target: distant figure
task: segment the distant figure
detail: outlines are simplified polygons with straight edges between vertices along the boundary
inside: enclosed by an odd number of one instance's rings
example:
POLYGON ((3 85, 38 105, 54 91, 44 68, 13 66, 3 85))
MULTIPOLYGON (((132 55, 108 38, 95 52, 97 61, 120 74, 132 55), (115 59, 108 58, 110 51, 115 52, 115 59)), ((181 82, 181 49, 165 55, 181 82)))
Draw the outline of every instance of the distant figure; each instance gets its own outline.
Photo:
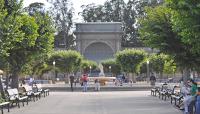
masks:
POLYGON ((153 74, 150 78, 150 82, 151 86, 155 86, 156 78, 153 74))
POLYGON ((73 89, 74 77, 72 74, 70 77, 70 83, 71 91, 73 91, 73 89))
POLYGON ((83 88, 83 92, 86 92, 87 90, 87 86, 88 78, 87 74, 85 74, 83 75, 81 81, 82 79, 83 88))
POLYGON ((29 86, 33 86, 33 84, 34 78, 30 78, 29 81, 29 86))
POLYGON ((129 82, 131 87, 133 86, 133 82, 130 78, 129 82))
POLYGON ((122 82, 125 83, 125 79, 126 79, 124 75, 122 77, 122 82))
POLYGON ((95 91, 100 91, 100 84, 98 79, 95 79, 95 91))
POLYGON ((75 78, 74 85, 76 88, 76 85, 79 81, 79 79, 77 78, 75 78))

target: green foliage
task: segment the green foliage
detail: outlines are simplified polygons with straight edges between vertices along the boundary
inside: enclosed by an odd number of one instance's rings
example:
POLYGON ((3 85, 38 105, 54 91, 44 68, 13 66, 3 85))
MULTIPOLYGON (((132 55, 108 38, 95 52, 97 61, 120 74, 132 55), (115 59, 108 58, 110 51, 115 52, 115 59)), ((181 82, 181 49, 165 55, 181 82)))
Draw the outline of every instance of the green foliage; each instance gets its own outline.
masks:
POLYGON ((19 26, 21 22, 20 23, 20 18, 16 18, 16 13, 20 10, 18 9, 17 9, 20 5, 11 4, 15 7, 12 7, 16 10, 11 13, 10 9, 9 4, 11 5, 10 1, 8 4, 8 1, 4 3, 4 0, 0 0, 0 56, 7 56, 9 55, 8 50, 14 48, 15 42, 17 42, 23 39, 23 35, 21 31, 20 30, 20 26, 19 26), (6 8, 9 7, 9 9, 6 8), (6 5, 8 6, 3 6, 6 5))
POLYGON ((81 68, 83 72, 86 72, 84 73, 91 71, 89 70, 95 70, 98 66, 96 62, 94 61, 87 60, 83 60, 81 63, 81 68), (90 68, 91 66, 91 69, 90 68))
POLYGON ((177 45, 180 40, 176 33, 173 32, 172 29, 171 21, 170 20, 171 16, 170 9, 167 8, 162 6, 158 6, 160 7, 152 8, 146 8, 146 12, 147 14, 145 18, 140 18, 139 22, 141 27, 140 28, 140 35, 144 43, 148 46, 153 47, 151 48, 156 48, 162 51, 163 52, 167 52, 175 49, 176 50, 177 45))
POLYGON ((84 21, 89 22, 96 22, 99 20, 102 22, 122 22, 122 28, 124 32, 122 36, 122 46, 128 47, 133 46, 141 46, 142 44, 139 40, 138 38, 137 27, 135 26, 136 22, 136 18, 139 13, 142 6, 140 5, 140 1, 136 0, 129 0, 127 4, 123 1, 125 0, 109 0, 105 2, 104 5, 97 5, 93 4, 83 5, 82 7, 83 11, 81 12, 80 13, 84 20, 84 21))
POLYGON ((116 59, 117 63, 119 63, 120 64, 123 71, 126 72, 130 73, 134 73, 138 72, 141 64, 146 58, 147 57, 147 53, 146 52, 142 50, 127 49, 122 51, 121 51, 116 54, 116 59))
MULTIPOLYGON (((20 75, 25 75, 36 74, 37 70, 35 70, 39 65, 44 64, 45 58, 46 58, 48 53, 52 51, 54 38, 54 30, 52 21, 48 13, 46 13, 38 9, 41 9, 42 5, 39 6, 41 7, 37 7, 36 3, 34 3, 27 7, 26 10, 30 16, 25 15, 23 16, 27 16, 23 19, 20 20, 26 20, 25 24, 23 24, 23 31, 27 31, 25 32, 31 34, 33 31, 37 33, 37 35, 29 37, 26 33, 25 36, 28 36, 28 39, 25 40, 26 42, 21 44, 25 49, 24 49, 24 53, 28 54, 26 55, 25 56, 24 63, 22 63, 21 67, 20 75), (36 26, 37 24, 37 28, 33 28, 31 29, 25 26, 29 26, 31 25, 29 21, 30 20, 29 18, 34 20, 32 21, 36 26), (26 18, 26 17, 30 17, 28 18, 26 18), (26 43, 27 41, 29 42, 27 43, 26 43), (28 52, 31 51, 31 53, 28 52)), ((19 45, 14 49, 19 48, 20 48, 19 45)), ((23 55, 23 53, 19 54, 22 55, 23 55)))
POLYGON ((169 74, 171 74, 175 72, 176 70, 176 65, 173 59, 169 55, 161 54, 156 55, 158 54, 154 54, 150 56, 149 60, 150 68, 154 71, 158 73, 164 73, 162 72, 169 74))
MULTIPOLYGON (((182 32, 181 34, 182 28, 177 28, 177 26, 181 26, 182 25, 176 23, 180 23, 175 18, 177 15, 177 11, 173 10, 172 8, 166 7, 166 3, 164 5, 152 8, 146 8, 146 16, 142 18, 140 18, 139 22, 141 27, 140 30, 140 34, 141 38, 146 45, 153 48, 160 50, 160 52, 171 55, 179 66, 184 67, 190 68, 199 66, 200 61, 199 56, 199 52, 195 51, 197 49, 193 50, 194 46, 198 48, 195 43, 198 43, 199 41, 192 37, 188 37, 188 40, 192 39, 194 43, 194 44, 190 42, 191 43, 186 42, 185 39, 187 37, 183 37, 182 32)), ((187 14, 181 14, 183 17, 179 20, 183 20, 187 14)), ((187 22, 189 23, 193 23, 193 21, 187 22)), ((187 24, 181 24, 184 26, 187 24)), ((192 28, 188 26, 187 28, 192 28)), ((187 34, 189 34, 188 31, 187 34)), ((195 35, 198 36, 198 34, 195 35)), ((183 11, 185 10, 180 10, 183 11)))
POLYGON ((9 69, 11 69, 12 79, 12 87, 18 87, 18 77, 20 73, 23 74, 31 73, 33 62, 33 61, 37 61, 38 58, 36 58, 42 54, 46 54, 52 50, 53 36, 54 32, 52 28, 52 22, 48 15, 49 14, 42 14, 38 12, 34 12, 34 13, 35 14, 30 16, 25 13, 22 12, 22 1, 13 0, 11 1, 7 0, 9 1, 5 1, 4 6, 1 7, 2 3, 0 6, 0 19, 1 17, 0 26, 0 39, 1 37, 0 43, 1 47, 0 52, 1 60, 5 62, 4 66, 8 67, 9 64, 9 69))
POLYGON ((76 51, 68 50, 66 51, 56 51, 51 54, 49 59, 48 61, 48 65, 52 65, 51 66, 53 65, 53 61, 55 61, 55 67, 57 67, 60 71, 64 73, 66 72, 68 73, 73 72, 80 68, 79 66, 81 65, 82 58, 81 54, 76 51))
POLYGON ((191 45, 190 51, 193 53, 197 53, 200 54, 200 44, 199 46, 200 38, 200 20, 200 1, 196 0, 178 0, 180 1, 172 0, 167 0, 166 2, 167 6, 171 8, 173 12, 172 20, 173 26, 174 31, 179 32, 177 33, 181 36, 181 40, 183 43, 191 45))
POLYGON ((103 66, 104 70, 104 72, 108 73, 111 72, 113 73, 111 74, 116 74, 114 75, 120 74, 121 68, 121 66, 117 63, 115 59, 109 59, 101 62, 103 66))
POLYGON ((163 72, 167 74, 172 74, 176 72, 177 70, 177 66, 173 59, 167 59, 164 65, 164 69, 163 72))
POLYGON ((26 15, 23 15, 16 18, 20 21, 20 24, 17 26, 21 27, 19 29, 23 35, 23 37, 18 41, 14 42, 13 48, 8 51, 9 52, 9 56, 7 57, 12 69, 12 70, 19 71, 20 71, 23 65, 31 59, 33 54, 34 54, 34 48, 33 48, 35 45, 36 39, 38 35, 37 31, 38 27, 39 26, 35 23, 35 19, 31 17, 26 15))
MULTIPOLYGON (((72 29, 71 31, 73 24, 73 13, 74 15, 72 4, 70 0, 49 0, 52 5, 49 12, 50 12, 54 20, 54 22, 56 29, 57 33, 58 33, 55 38, 57 43, 62 42, 63 45, 64 43, 64 48, 66 49, 70 49, 74 48, 74 45, 71 44, 74 44, 74 39, 72 29)), ((58 45, 54 45, 60 47, 59 44, 58 45)))
POLYGON ((166 55, 162 54, 157 55, 155 54, 154 54, 150 56, 149 60, 150 68, 157 73, 163 73, 165 61, 166 59, 166 55))

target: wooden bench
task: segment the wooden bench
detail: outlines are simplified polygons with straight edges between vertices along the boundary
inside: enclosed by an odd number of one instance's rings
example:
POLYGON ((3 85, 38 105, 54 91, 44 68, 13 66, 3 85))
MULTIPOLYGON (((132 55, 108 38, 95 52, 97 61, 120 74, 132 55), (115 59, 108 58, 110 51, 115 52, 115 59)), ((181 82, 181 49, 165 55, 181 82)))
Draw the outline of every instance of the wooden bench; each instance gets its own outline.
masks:
POLYGON ((36 84, 37 91, 41 92, 41 95, 42 93, 44 97, 48 95, 49 95, 49 91, 51 90, 47 89, 43 89, 41 84, 36 84))
POLYGON ((31 86, 26 85, 24 86, 23 87, 26 94, 31 101, 32 98, 34 102, 39 99, 40 99, 41 95, 41 93, 37 91, 37 90, 32 88, 31 86))
POLYGON ((4 113, 3 110, 4 106, 5 107, 9 110, 7 111, 10 112, 10 102, 2 102, 1 104, 0 102, 0 106, 2 114, 4 113))
POLYGON ((18 93, 18 89, 14 88, 15 89, 8 89, 7 92, 8 95, 7 96, 8 100, 13 104, 14 103, 16 103, 16 106, 17 104, 20 109, 20 104, 19 104, 21 101, 24 107, 24 102, 27 102, 27 106, 28 104, 28 96, 20 96, 19 91, 18 93))

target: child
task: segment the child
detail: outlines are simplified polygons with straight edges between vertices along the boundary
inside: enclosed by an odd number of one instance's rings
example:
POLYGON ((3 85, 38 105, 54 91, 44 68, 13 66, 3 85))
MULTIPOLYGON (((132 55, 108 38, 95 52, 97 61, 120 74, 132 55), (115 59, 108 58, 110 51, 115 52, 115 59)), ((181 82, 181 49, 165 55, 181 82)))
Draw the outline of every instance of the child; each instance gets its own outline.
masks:
POLYGON ((95 91, 100 91, 100 84, 98 79, 95 79, 95 91))

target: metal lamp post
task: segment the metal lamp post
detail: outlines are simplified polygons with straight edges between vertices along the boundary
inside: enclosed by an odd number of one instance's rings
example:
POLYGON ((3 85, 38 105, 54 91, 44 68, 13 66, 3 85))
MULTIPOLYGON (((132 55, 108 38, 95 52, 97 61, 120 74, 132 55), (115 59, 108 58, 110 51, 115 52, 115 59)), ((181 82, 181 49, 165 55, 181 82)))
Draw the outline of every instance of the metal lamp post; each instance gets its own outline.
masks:
POLYGON ((148 78, 150 78, 149 73, 149 60, 147 60, 147 82, 148 84, 150 79, 148 78))
MULTIPOLYGON (((55 63, 56 65, 55 59, 53 62, 54 74, 54 75, 56 79, 55 67, 55 63)), ((53 83, 55 83, 54 77, 53 79, 53 83)))
POLYGON ((90 75, 91 77, 91 72, 92 66, 89 66, 90 70, 90 75))
POLYGON ((112 77, 111 68, 113 67, 109 66, 109 71, 112 77))

